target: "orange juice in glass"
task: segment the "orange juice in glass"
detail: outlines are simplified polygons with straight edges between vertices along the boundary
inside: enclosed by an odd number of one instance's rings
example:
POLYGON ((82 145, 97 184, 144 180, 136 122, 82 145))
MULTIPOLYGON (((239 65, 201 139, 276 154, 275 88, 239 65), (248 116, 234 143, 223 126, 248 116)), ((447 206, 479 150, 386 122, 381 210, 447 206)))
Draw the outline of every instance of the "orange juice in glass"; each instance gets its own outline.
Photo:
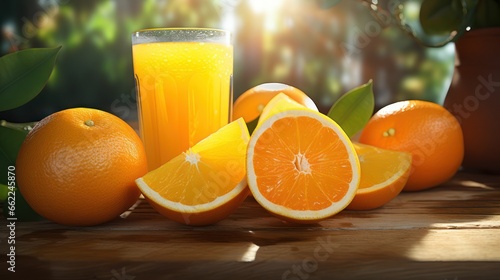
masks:
POLYGON ((233 49, 228 31, 212 29, 174 28, 161 28, 159 29, 147 29, 134 32, 132 36, 132 47, 134 71, 136 83, 140 134, 145 146, 150 170, 154 169, 181 153, 229 122, 231 114, 232 98, 233 49))

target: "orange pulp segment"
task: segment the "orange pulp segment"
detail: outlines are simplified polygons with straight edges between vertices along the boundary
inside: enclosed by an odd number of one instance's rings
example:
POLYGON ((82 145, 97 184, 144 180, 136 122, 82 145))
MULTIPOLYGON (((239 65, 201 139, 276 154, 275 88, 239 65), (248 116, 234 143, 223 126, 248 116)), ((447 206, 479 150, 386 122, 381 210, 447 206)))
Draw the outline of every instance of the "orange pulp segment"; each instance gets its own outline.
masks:
POLYGON ((368 210, 380 207, 384 205, 396 197, 403 189, 409 177, 411 168, 412 158, 411 153, 383 149, 368 145, 357 143, 353 143, 359 159, 361 170, 361 178, 359 187, 353 201, 347 207, 347 209, 354 210, 368 210))
MULTIPOLYGON (((269 117, 276 114, 285 112, 292 109, 302 109, 307 107, 297 102, 285 94, 283 93, 279 93, 269 101, 262 111, 260 117, 258 121, 258 126, 265 120, 269 117)), ((318 110, 313 110, 316 111, 318 110)))
POLYGON ((327 218, 343 210, 352 200, 357 190, 360 178, 360 169, 358 159, 352 143, 340 127, 328 117, 318 112, 303 107, 298 108, 292 104, 291 109, 286 106, 289 101, 287 96, 275 105, 272 100, 264 110, 270 106, 276 106, 280 108, 263 120, 261 124, 256 128, 249 141, 247 159, 247 178, 251 193, 258 203, 273 214, 285 220, 306 223, 316 222, 327 218))
POLYGON ((207 225, 220 221, 236 209, 249 193, 245 178, 245 162, 246 150, 249 139, 249 134, 245 122, 241 118, 223 127, 199 142, 189 149, 141 178, 137 179, 136 183, 145 197, 159 213, 177 222, 192 225, 207 225))

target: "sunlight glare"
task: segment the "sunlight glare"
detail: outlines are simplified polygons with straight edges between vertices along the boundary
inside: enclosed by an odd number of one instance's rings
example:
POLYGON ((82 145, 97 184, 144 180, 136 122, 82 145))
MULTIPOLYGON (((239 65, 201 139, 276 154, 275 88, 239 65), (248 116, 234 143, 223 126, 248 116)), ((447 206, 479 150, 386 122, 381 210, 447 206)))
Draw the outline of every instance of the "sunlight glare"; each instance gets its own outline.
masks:
POLYGON ((260 247, 259 246, 254 244, 255 243, 250 243, 250 244, 245 252, 242 256, 240 260, 242 262, 253 262, 255 259, 257 252, 260 247))
POLYGON ((495 247, 500 240, 499 235, 493 230, 488 230, 483 234, 479 235, 475 234, 471 234, 464 238, 464 234, 451 234, 450 231, 461 231, 460 228, 473 228, 486 227, 486 225, 493 225, 498 222, 491 218, 481 219, 474 221, 460 223, 454 222, 449 224, 439 223, 435 223, 428 226, 435 229, 429 231, 416 242, 407 248, 406 252, 404 253, 405 257, 411 260, 423 262, 462 262, 471 261, 478 262, 499 261, 499 257, 495 250, 485 251, 480 249, 484 247, 477 244, 483 244, 495 247))
POLYGON ((264 15, 264 29, 272 33, 275 32, 278 27, 278 20, 280 13, 280 9, 284 7, 284 0, 252 0, 248 2, 253 13, 260 14, 264 15))
POLYGON ((282 0, 250 0, 252 1, 248 1, 250 5, 250 6, 254 13, 265 13, 269 14, 277 12, 283 5, 284 1, 282 0))

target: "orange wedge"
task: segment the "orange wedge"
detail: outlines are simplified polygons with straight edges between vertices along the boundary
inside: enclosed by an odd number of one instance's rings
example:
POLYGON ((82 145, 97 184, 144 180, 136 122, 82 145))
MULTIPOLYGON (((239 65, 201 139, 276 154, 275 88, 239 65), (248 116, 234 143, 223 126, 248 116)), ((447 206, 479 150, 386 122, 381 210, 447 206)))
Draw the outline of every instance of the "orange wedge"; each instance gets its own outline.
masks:
POLYGON ((403 189, 409 177, 411 168, 412 158, 411 153, 383 149, 368 145, 353 143, 358 155, 361 169, 361 178, 359 187, 353 201, 347 207, 347 209, 354 210, 369 210, 383 206, 397 196, 403 189))
POLYGON ((150 204, 161 214, 177 222, 192 225, 207 225, 215 223, 225 218, 233 212, 249 194, 245 178, 245 161, 247 145, 249 140, 249 134, 244 120, 241 118, 223 127, 178 156, 142 177, 136 180, 136 184, 150 204))
MULTIPOLYGON (((268 102, 267 104, 262 110, 260 117, 258 121, 258 126, 265 120, 271 116, 276 114, 283 113, 292 109, 303 109, 307 107, 297 102, 285 94, 283 93, 279 93, 268 102)), ((316 112, 318 110, 311 109, 316 112)))
POLYGON ((285 220, 302 223, 309 223, 321 221, 343 210, 353 199, 359 184, 360 176, 360 169, 358 159, 352 143, 340 127, 328 117, 320 113, 302 106, 281 93, 272 99, 264 109, 261 115, 261 122, 254 131, 248 144, 247 163, 247 180, 252 194, 258 203, 271 213, 285 220))

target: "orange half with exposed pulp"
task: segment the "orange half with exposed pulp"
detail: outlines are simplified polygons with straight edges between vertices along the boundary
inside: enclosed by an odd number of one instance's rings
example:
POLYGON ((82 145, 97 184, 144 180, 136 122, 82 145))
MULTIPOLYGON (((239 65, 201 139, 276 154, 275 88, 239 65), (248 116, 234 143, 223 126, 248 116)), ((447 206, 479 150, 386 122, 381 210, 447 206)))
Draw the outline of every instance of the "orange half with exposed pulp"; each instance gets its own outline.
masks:
POLYGON ((248 145, 247 164, 247 178, 249 187, 253 196, 259 204, 273 214, 285 220, 302 223, 312 223, 325 219, 343 210, 352 200, 358 188, 360 177, 360 166, 355 150, 350 140, 338 124, 325 115, 299 105, 289 98, 283 95, 277 95, 266 107, 263 112, 262 121, 257 127, 251 137, 248 145))

